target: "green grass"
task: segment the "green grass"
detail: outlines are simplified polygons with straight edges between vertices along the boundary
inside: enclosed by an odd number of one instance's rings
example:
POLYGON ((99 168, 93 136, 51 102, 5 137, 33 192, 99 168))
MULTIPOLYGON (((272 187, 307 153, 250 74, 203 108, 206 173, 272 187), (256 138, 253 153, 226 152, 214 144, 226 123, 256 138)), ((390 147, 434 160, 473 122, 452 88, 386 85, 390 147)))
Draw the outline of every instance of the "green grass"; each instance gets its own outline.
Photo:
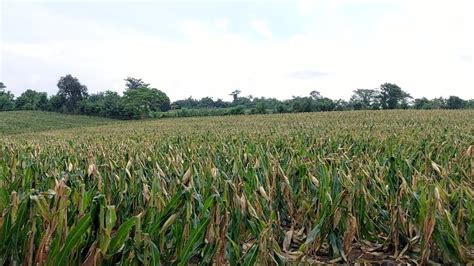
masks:
POLYGON ((0 265, 177 265, 197 264, 218 265, 270 265, 301 262, 366 263, 371 261, 409 263, 469 264, 474 260, 474 110, 452 111, 441 110, 431 111, 399 110, 189 118, 139 121, 0 137, 0 265))
POLYGON ((117 121, 114 120, 103 118, 78 115, 68 115, 50 112, 32 111, 13 111, 11 112, 0 112, 0 135, 10 135, 24 133, 37 132, 61 129, 81 127, 95 126, 109 124, 117 121))

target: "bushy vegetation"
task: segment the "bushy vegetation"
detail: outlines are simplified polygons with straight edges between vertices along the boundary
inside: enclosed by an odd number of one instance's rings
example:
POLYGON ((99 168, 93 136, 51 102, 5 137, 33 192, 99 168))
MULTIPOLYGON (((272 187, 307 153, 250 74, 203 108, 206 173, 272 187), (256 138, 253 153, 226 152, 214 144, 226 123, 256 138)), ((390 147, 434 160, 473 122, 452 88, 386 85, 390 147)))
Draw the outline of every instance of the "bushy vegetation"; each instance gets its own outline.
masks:
POLYGON ((109 118, 124 119, 140 119, 153 117, 153 113, 160 112, 165 112, 170 110, 170 100, 166 94, 159 90, 151 87, 139 79, 127 78, 127 88, 122 96, 115 92, 109 91, 89 95, 87 87, 80 83, 78 79, 70 75, 66 75, 59 79, 58 84, 59 89, 57 94, 48 99, 46 93, 41 93, 31 90, 27 90, 16 99, 9 91, 5 91, 5 86, 2 84, 0 91, 0 111, 23 110, 33 110, 50 111, 71 114, 83 114, 93 116, 100 116, 109 118))
POLYGON ((0 265, 79 265, 147 264, 158 265, 214 264, 249 265, 282 264, 286 262, 385 262, 463 264, 474 261, 474 159, 472 110, 438 111, 397 110, 393 111, 328 112, 320 113, 173 119, 138 121, 102 126, 4 137, 0 137, 0 265))
POLYGON ((274 98, 267 98, 263 97, 257 98, 250 96, 245 97, 240 95, 242 91, 236 90, 230 94, 233 98, 233 102, 226 102, 219 99, 215 101, 211 98, 207 97, 197 100, 192 98, 176 101, 172 103, 172 109, 204 109, 237 107, 245 109, 241 114, 285 113, 315 112, 326 111, 359 110, 401 109, 457 109, 474 108, 474 100, 467 101, 455 96, 451 96, 446 99, 442 98, 438 98, 431 100, 424 98, 413 100, 411 96, 397 85, 389 83, 384 83, 377 89, 355 89, 349 101, 340 100, 333 100, 323 96, 317 91, 313 91, 306 97, 294 97, 290 99, 282 101, 274 98))
POLYGON ((50 112, 30 111, 14 111, 10 112, 5 112, 0 115, 0 136, 5 135, 10 135, 22 133, 35 133, 43 131, 71 128, 105 125, 113 123, 120 123, 114 120, 98 117, 91 117, 80 115, 68 115, 50 112))
POLYGON ((233 100, 229 102, 219 99, 215 100, 209 96, 198 100, 191 97, 171 103, 169 97, 163 92, 138 79, 130 77, 126 79, 126 90, 122 96, 112 90, 89 95, 87 87, 81 84, 78 79, 67 74, 58 81, 59 90, 57 94, 48 99, 46 93, 28 90, 15 99, 13 94, 5 90, 5 86, 0 86, 0 111, 21 110, 37 110, 96 116, 119 119, 134 119, 220 115, 264 114, 271 113, 293 113, 331 111, 356 110, 405 109, 474 109, 474 100, 464 100, 456 96, 451 96, 447 99, 437 98, 430 100, 425 98, 413 99, 410 95, 395 84, 387 83, 382 84, 379 89, 355 89, 349 101, 341 100, 333 100, 323 96, 317 91, 311 91, 307 97, 297 96, 287 100, 280 100, 273 98, 242 96, 240 89, 230 92, 233 100))

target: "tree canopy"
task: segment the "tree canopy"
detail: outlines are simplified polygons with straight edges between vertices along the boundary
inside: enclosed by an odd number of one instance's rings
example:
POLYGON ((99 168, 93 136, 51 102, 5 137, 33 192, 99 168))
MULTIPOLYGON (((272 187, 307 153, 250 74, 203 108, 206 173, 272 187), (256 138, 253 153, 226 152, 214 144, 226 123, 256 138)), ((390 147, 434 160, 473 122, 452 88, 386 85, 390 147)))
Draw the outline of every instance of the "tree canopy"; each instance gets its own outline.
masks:
POLYGON ((16 99, 15 104, 15 109, 20 110, 39 110, 46 111, 48 108, 48 100, 47 93, 43 92, 39 92, 29 89, 24 92, 16 99))
POLYGON ((152 113, 157 112, 164 112, 170 110, 170 100, 166 94, 159 90, 154 88, 141 87, 136 89, 127 90, 124 94, 123 99, 123 105, 125 116, 128 118, 144 118, 152 116, 152 113))
POLYGON ((89 95, 86 87, 77 78, 70 75, 65 75, 58 80, 58 93, 49 98, 46 93, 28 89, 15 99, 13 94, 6 90, 6 86, 0 81, 0 111, 19 110, 32 110, 53 111, 67 113, 73 113, 121 119, 138 119, 159 117, 225 115, 284 113, 354 110, 369 110, 407 108, 422 109, 451 109, 474 108, 474 100, 464 100, 456 96, 445 98, 440 97, 432 99, 422 98, 414 99, 397 85, 392 83, 381 84, 379 88, 371 89, 361 88, 354 90, 350 100, 346 101, 341 99, 335 100, 325 97, 317 90, 310 91, 307 96, 297 96, 287 100, 280 100, 273 98, 246 96, 242 96, 242 91, 236 89, 230 93, 233 101, 226 101, 222 99, 215 100, 211 97, 204 97, 200 99, 188 98, 171 102, 168 96, 162 91, 152 87, 141 79, 130 77, 124 79, 126 88, 122 97, 119 93, 109 90, 89 95))
POLYGON ((9 111, 14 109, 14 95, 9 91, 5 90, 6 88, 7 87, 3 84, 5 83, 0 82, 0 111, 9 111))
POLYGON ((233 97, 233 101, 234 103, 237 102, 239 96, 241 92, 240 90, 236 90, 232 91, 229 95, 231 95, 233 97))
POLYGON ((60 78, 57 85, 59 89, 58 94, 60 96, 64 99, 64 103, 65 107, 68 112, 76 112, 79 102, 86 98, 88 95, 88 91, 86 86, 81 84, 77 78, 69 74, 60 78))
POLYGON ((378 90, 374 89, 357 89, 353 91, 353 95, 350 100, 354 108, 354 109, 358 110, 365 109, 379 109, 379 105, 378 98, 379 93, 378 90))
POLYGON ((402 107, 407 107, 407 100, 412 97, 407 93, 401 89, 398 85, 390 83, 385 83, 380 86, 379 98, 382 109, 394 109, 402 107))
POLYGON ((126 77, 128 78, 124 79, 126 82, 126 88, 129 90, 137 89, 142 88, 148 88, 150 84, 143 82, 142 79, 135 78, 131 77, 126 77))

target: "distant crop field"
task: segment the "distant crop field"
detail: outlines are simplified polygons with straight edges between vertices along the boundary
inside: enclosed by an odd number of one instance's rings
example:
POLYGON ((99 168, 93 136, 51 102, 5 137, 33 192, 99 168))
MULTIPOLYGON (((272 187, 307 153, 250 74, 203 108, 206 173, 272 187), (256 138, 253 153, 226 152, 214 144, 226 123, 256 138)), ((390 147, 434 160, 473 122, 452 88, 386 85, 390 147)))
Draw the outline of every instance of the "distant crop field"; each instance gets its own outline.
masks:
POLYGON ((115 120, 103 118, 78 115, 68 115, 50 112, 30 111, 12 111, 8 112, 0 112, 0 136, 5 135, 9 135, 23 133, 28 133, 69 128, 79 127, 94 126, 108 124, 115 122, 115 120))
POLYGON ((370 111, 171 119, 113 124, 0 137, 0 264, 95 265, 129 264, 166 265, 202 264, 261 265, 301 262, 341 262, 472 263, 474 258, 474 111, 399 111, 370 111))

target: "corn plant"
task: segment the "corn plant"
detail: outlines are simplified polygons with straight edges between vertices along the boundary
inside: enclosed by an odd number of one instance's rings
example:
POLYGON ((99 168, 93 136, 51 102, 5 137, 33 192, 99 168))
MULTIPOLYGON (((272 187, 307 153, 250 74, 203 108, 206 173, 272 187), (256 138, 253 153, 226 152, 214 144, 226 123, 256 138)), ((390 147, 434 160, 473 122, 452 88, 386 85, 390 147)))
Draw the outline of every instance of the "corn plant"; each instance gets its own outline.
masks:
POLYGON ((228 264, 233 265, 278 264, 306 262, 340 263, 355 262, 472 263, 474 259, 474 111, 409 111, 397 110, 225 117, 190 118, 128 122, 92 127, 0 136, 0 264, 24 265, 147 265, 228 264))

